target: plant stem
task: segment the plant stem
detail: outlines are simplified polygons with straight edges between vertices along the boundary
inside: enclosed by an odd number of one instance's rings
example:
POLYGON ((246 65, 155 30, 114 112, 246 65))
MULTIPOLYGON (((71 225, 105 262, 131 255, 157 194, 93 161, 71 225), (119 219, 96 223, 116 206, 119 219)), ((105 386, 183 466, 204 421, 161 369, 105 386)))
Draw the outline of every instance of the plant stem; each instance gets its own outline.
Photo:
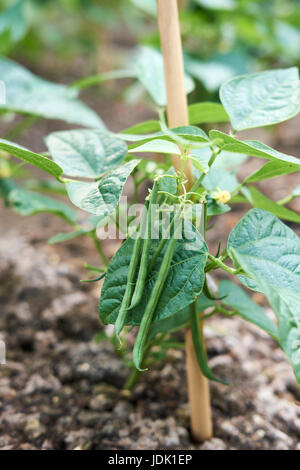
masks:
POLYGON ((278 201, 277 200, 277 204, 282 205, 288 204, 290 202, 294 199, 294 197, 291 193, 291 195, 289 195, 282 199, 278 201))
MULTIPOLYGON (((214 264, 215 262, 215 266, 217 266, 224 270, 225 271, 233 275, 236 275, 240 273, 240 271, 239 269, 231 268, 225 264, 219 259, 221 258, 215 258, 213 255, 209 254, 208 253, 208 257, 214 264)), ((210 270, 213 269, 213 266, 212 266, 210 270)))
POLYGON ((123 388, 125 390, 132 391, 132 390, 138 381, 141 373, 138 369, 134 368, 132 368, 131 372, 123 388))
MULTIPOLYGON (((123 388, 125 390, 132 391, 132 390, 138 381, 141 373, 142 372, 134 367, 131 371, 127 380, 123 388)), ((152 343, 151 343, 145 348, 143 358, 141 365, 141 368, 144 369, 145 367, 146 361, 152 345, 152 343)))
POLYGON ((94 244, 101 259, 105 266, 107 267, 109 266, 109 262, 103 251, 100 243, 97 237, 96 232, 97 231, 93 231, 89 233, 91 234, 90 235, 93 240, 94 244))
POLYGON ((101 272, 100 273, 107 271, 104 268, 93 266, 87 263, 85 263, 84 266, 85 269, 97 272, 101 272))
POLYGON ((24 131, 30 127, 37 121, 38 117, 36 116, 27 116, 19 123, 5 134, 4 138, 9 140, 14 139, 18 137, 23 134, 24 131))

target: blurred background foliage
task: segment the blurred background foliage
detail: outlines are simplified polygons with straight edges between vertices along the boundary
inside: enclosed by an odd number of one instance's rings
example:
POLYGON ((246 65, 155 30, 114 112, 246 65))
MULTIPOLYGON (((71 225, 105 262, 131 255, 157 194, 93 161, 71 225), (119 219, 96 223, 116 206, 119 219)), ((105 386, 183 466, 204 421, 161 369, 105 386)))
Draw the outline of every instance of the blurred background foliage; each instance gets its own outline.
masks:
MULTIPOLYGON (((55 0, 0 0, 0 53, 28 65, 36 66, 51 55, 64 65, 72 63, 77 56, 84 56, 86 68, 81 76, 117 68, 128 60, 128 55, 135 44, 142 44, 157 48, 159 44, 155 18, 156 14, 156 0, 55 0), (112 44, 119 52, 110 57, 108 45, 112 44)), ((211 98, 217 91, 221 83, 232 76, 257 70, 299 65, 300 59, 300 0, 203 0, 181 0, 181 23, 185 54, 185 63, 188 73, 196 79, 200 91, 211 98)))

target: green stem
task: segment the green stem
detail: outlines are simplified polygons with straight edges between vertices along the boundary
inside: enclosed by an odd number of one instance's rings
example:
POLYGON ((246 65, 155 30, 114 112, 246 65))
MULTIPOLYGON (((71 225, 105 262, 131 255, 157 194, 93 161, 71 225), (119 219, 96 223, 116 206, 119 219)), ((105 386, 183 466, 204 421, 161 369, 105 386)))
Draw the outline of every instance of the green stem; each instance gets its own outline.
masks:
MULTIPOLYGON (((141 370, 139 370, 134 367, 135 368, 132 368, 128 378, 127 379, 123 388, 125 390, 132 391, 132 390, 138 381, 140 377, 141 373, 141 370)), ((148 355, 150 351, 152 344, 150 344, 145 348, 144 352, 144 356, 142 361, 141 368, 145 368, 148 355)))
POLYGON ((99 267, 93 266, 87 263, 85 263, 84 266, 85 269, 97 272, 101 272, 100 273, 107 271, 103 268, 101 268, 99 267))
MULTIPOLYGON (((209 254, 208 253, 208 257, 214 264, 222 269, 227 272, 233 275, 236 275, 240 273, 240 271, 239 269, 231 268, 225 264, 219 259, 221 258, 215 258, 213 255, 209 254)), ((210 270, 214 268, 212 266, 210 270)))
POLYGON ((97 237, 96 232, 97 231, 93 231, 89 233, 91 234, 90 235, 93 240, 94 244, 101 259, 105 266, 107 267, 109 266, 109 262, 103 251, 100 243, 97 237))
POLYGON ((277 204, 281 205, 285 205, 292 201, 294 198, 293 194, 292 194, 290 195, 289 195, 282 199, 278 201, 277 200, 277 204))
POLYGON ((129 376, 123 388, 125 390, 132 391, 132 390, 138 381, 141 373, 138 369, 134 368, 132 368, 129 376))
POLYGON ((27 116, 19 123, 5 134, 4 138, 9 140, 14 139, 18 137, 24 133, 26 129, 30 127, 37 121, 38 117, 36 116, 27 116))

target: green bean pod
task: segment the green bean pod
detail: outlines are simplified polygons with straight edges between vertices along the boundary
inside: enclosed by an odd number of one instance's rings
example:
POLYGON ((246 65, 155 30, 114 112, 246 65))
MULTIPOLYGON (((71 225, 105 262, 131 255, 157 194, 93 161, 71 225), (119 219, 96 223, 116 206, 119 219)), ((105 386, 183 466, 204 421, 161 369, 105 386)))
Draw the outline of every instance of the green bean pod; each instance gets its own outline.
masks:
POLYGON ((130 307, 130 309, 134 308, 140 301, 142 297, 144 290, 145 285, 148 271, 148 263, 151 244, 152 213, 153 207, 152 207, 156 202, 158 190, 158 181, 155 181, 152 189, 150 201, 148 209, 147 219, 146 234, 146 238, 143 242, 143 246, 140 266, 137 280, 130 307))
POLYGON ((159 270, 157 279, 155 283, 141 321, 138 333, 135 342, 133 350, 133 361, 137 369, 141 371, 146 370, 140 368, 149 331, 155 310, 164 286, 171 264, 176 243, 175 234, 169 241, 159 270))
POLYGON ((192 336, 193 343, 199 367, 203 375, 209 379, 223 384, 225 385, 229 385, 229 383, 225 381, 216 378, 212 372, 207 362, 206 352, 204 346, 202 338, 202 332, 201 332, 199 320, 197 312, 197 308, 196 301, 190 305, 190 325, 192 336))
POLYGON ((139 233, 134 243, 132 255, 130 262, 125 292, 122 301, 121 305, 114 327, 116 336, 120 341, 120 334, 124 326, 129 305, 130 305, 132 294, 134 286, 134 280, 137 268, 138 261, 140 253, 142 240, 141 239, 140 233, 139 233))
MULTIPOLYGON (((149 265, 148 272, 150 274, 154 267, 157 260, 157 259, 162 251, 167 241, 167 238, 162 238, 159 243, 155 252, 152 257, 149 265)), ((170 235, 174 225, 174 223, 175 219, 173 218, 169 226, 170 235)))

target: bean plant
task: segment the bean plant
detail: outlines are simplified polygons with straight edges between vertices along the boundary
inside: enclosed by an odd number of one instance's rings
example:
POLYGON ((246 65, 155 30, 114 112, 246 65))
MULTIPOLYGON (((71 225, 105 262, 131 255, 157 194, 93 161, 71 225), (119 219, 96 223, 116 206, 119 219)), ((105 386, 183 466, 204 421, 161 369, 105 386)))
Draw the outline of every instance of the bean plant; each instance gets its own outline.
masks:
MULTIPOLYGON (((220 103, 197 103, 189 106, 189 125, 172 129, 168 127, 165 114, 166 99, 162 62, 143 59, 131 71, 132 78, 140 81, 145 87, 156 106, 158 118, 137 124, 118 133, 109 131, 99 116, 78 99, 79 87, 95 84, 95 76, 68 87, 46 82, 15 63, 1 59, 2 78, 6 85, 6 103, 0 106, 5 117, 15 113, 26 116, 9 134, 15 136, 32 124, 35 118, 62 119, 85 127, 51 133, 45 137, 47 152, 36 153, 6 138, 0 140, 1 158, 0 187, 6 205, 23 215, 47 212, 61 217, 70 224, 70 231, 53 235, 49 241, 52 245, 84 235, 91 239, 99 255, 98 266, 85 265, 98 276, 87 281, 102 281, 99 309, 101 323, 114 326, 114 334, 106 327, 97 339, 109 338, 120 356, 133 371, 124 387, 131 390, 140 373, 165 357, 169 349, 183 346, 177 331, 190 327, 199 366, 203 374, 210 379, 226 383, 234 377, 215 377, 209 366, 201 334, 201 324, 214 315, 238 316, 262 329, 283 349, 300 384, 300 239, 289 226, 300 222, 300 215, 285 206, 300 194, 300 188, 295 188, 284 199, 273 201, 256 187, 255 183, 279 177, 300 170, 300 160, 293 156, 282 153, 257 140, 245 140, 240 132, 249 129, 275 125, 296 115, 300 108, 300 93, 298 69, 294 67, 238 76, 224 83, 220 90, 220 103), (213 252, 206 242, 207 230, 214 230, 215 217, 224 217, 237 204, 245 206, 246 213, 232 230, 226 243, 213 252), (124 233, 119 248, 110 261, 102 248, 103 233, 110 234, 115 225, 117 233, 124 233), (238 167, 249 157, 263 159, 263 164, 243 180, 237 178, 238 167), (33 179, 10 156, 43 170, 51 179, 33 179), (276 316, 270 317, 251 297, 251 290, 264 294, 276 316), (127 180, 131 181, 133 192, 124 211, 122 193, 127 180), (187 180, 184 170, 188 161, 192 162, 194 177, 193 182, 187 180), (181 170, 175 171, 172 166, 170 155, 177 155, 181 160, 181 170), (56 193, 66 197, 77 209, 43 192, 56 193), (228 279, 217 283, 215 273, 218 269, 227 273, 228 279)), ((187 77, 187 92, 192 81, 187 77)))

